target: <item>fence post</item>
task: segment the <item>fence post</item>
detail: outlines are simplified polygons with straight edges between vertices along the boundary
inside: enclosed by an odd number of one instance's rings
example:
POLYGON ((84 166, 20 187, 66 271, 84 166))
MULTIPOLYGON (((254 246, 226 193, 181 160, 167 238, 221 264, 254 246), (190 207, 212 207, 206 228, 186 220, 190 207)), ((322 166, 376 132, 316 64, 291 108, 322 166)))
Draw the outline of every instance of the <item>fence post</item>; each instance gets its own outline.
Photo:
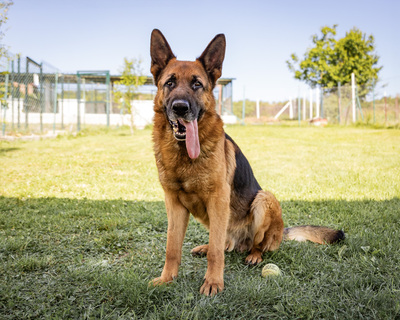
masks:
POLYGON ((339 80, 338 85, 338 120, 340 126, 341 123, 341 83, 339 80))
POLYGON ((351 74, 352 90, 352 115, 353 123, 357 122, 356 121, 356 104, 355 87, 355 74, 353 73, 351 74))
POLYGON ((40 81, 39 79, 40 85, 40 105, 41 103, 40 112, 40 128, 42 134, 43 132, 43 119, 44 105, 44 101, 43 78, 43 61, 40 66, 40 81))
POLYGON ((28 85, 29 67, 29 60, 26 58, 25 83, 25 96, 24 101, 25 119, 25 129, 28 129, 28 85))
POLYGON ((64 120, 63 122, 64 108, 64 79, 65 79, 63 75, 62 77, 61 84, 61 105, 62 103, 61 108, 61 129, 64 129, 64 120))
POLYGON ((324 99, 323 101, 324 93, 323 88, 321 88, 320 103, 320 108, 321 118, 324 118, 324 107, 323 109, 324 99))
POLYGON ((8 92, 9 74, 9 66, 10 62, 11 61, 7 60, 7 68, 5 76, 5 92, 4 96, 5 100, 4 104, 1 105, 2 109, 4 108, 3 120, 2 129, 2 135, 5 136, 6 120, 6 114, 8 103, 8 92))
POLYGON ((56 121, 57 103, 57 95, 58 77, 58 70, 55 75, 54 95, 53 113, 54 116, 53 121, 53 134, 55 134, 56 121))
POLYGON ((301 93, 299 93, 297 101, 298 121, 299 127, 301 123, 301 116, 300 111, 301 113, 300 106, 301 101, 300 94, 301 93))
POLYGON ((18 101, 17 124, 17 128, 20 129, 20 109, 21 109, 20 105, 21 95, 21 88, 20 84, 21 78, 20 66, 21 58, 19 54, 18 57, 17 67, 18 71, 18 101))
POLYGON ((15 94, 14 81, 14 60, 12 60, 11 63, 11 114, 12 130, 14 130, 14 98, 15 94))
POLYGON ((80 88, 80 75, 78 72, 77 77, 77 130, 79 133, 80 129, 80 101, 81 97, 80 88))
POLYGON ((82 110, 83 118, 82 124, 83 122, 83 126, 85 129, 86 121, 86 79, 87 78, 83 77, 82 82, 82 89, 83 87, 82 94, 83 106, 82 110))
POLYGON ((398 103, 399 95, 398 93, 396 96, 395 102, 396 114, 396 122, 399 122, 399 107, 398 103))
POLYGON ((107 99, 106 103, 107 115, 107 127, 111 126, 110 125, 110 112, 111 94, 110 77, 110 72, 108 71, 106 75, 106 85, 107 95, 106 99, 107 99))

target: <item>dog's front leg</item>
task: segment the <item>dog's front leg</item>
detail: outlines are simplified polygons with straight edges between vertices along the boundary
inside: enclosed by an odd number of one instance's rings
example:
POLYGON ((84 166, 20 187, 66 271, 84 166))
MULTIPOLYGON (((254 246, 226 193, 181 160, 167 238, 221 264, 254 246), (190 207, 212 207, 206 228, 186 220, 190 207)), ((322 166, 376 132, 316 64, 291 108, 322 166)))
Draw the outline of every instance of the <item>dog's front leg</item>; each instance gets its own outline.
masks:
POLYGON ((208 265, 204 283, 200 289, 200 293, 206 295, 214 295, 224 289, 224 282, 223 278, 224 270, 224 253, 226 237, 226 232, 229 220, 230 211, 229 204, 230 189, 228 185, 226 185, 208 198, 207 205, 207 210, 209 218, 209 245, 207 255, 208 265))
POLYGON ((179 266, 181 262, 182 248, 183 242, 188 224, 189 218, 189 213, 179 200, 176 193, 165 191, 165 201, 168 220, 167 243, 165 264, 161 276, 152 281, 154 285, 159 285, 170 282, 177 277, 179 266))

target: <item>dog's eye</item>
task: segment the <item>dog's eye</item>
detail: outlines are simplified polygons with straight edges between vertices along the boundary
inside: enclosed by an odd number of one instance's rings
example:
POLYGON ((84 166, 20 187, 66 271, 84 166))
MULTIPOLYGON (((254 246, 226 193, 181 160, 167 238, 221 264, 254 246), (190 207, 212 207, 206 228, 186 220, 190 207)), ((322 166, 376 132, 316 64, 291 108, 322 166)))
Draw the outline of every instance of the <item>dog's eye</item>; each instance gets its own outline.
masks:
POLYGON ((193 84, 193 89, 198 89, 202 87, 203 86, 201 82, 197 81, 196 80, 193 84))
POLYGON ((168 80, 165 84, 165 86, 170 87, 171 87, 175 84, 174 83, 172 80, 168 80))

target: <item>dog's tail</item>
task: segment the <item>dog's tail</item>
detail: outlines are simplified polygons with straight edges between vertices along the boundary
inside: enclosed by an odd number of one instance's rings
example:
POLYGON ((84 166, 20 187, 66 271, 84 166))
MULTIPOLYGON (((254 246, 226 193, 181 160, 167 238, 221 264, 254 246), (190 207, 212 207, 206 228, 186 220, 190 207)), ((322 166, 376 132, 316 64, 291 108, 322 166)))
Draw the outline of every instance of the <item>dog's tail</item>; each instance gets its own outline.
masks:
POLYGON ((284 229, 284 240, 289 240, 304 241, 309 240, 309 241, 321 244, 331 244, 345 239, 345 233, 341 230, 336 230, 322 226, 318 226, 307 225, 303 226, 298 226, 284 229))

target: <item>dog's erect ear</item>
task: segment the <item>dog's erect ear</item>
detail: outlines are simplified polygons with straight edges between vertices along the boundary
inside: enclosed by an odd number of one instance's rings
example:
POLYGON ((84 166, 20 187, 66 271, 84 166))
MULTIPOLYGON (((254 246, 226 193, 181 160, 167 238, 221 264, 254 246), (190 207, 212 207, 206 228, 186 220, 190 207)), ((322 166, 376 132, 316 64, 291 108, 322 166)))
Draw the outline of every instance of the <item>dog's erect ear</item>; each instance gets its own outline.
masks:
POLYGON ((225 54, 226 42, 224 34, 218 34, 209 44, 202 54, 197 60, 201 62, 203 65, 214 86, 217 80, 222 74, 222 65, 224 58, 225 54))
POLYGON ((150 50, 151 56, 151 72, 157 85, 159 78, 161 72, 172 58, 176 58, 171 49, 167 41, 163 35, 157 28, 152 31, 151 38, 150 50))

